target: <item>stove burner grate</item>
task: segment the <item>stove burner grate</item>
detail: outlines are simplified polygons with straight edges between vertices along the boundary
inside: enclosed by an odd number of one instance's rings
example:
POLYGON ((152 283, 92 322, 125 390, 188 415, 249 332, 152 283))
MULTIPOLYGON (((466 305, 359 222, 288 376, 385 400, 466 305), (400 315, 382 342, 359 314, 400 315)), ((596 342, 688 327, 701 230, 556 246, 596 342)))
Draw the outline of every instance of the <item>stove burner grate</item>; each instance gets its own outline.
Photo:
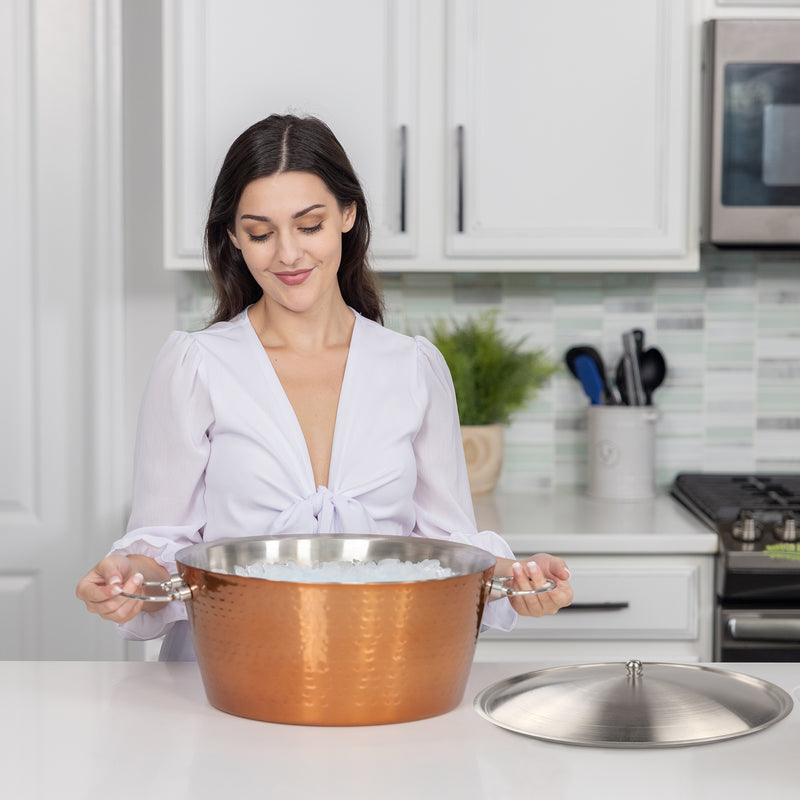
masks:
POLYGON ((757 521, 782 522, 786 514, 800 516, 800 474, 749 474, 682 473, 676 476, 671 493, 714 528, 719 523, 730 523, 748 513, 757 521))

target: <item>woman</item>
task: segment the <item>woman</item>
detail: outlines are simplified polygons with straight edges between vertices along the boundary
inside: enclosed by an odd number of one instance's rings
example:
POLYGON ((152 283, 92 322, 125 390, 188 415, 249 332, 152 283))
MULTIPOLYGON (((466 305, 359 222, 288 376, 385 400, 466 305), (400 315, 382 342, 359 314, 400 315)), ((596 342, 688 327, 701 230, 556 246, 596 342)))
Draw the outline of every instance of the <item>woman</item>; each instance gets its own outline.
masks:
POLYGON ((342 533, 398 534, 455 540, 480 547, 498 556, 497 575, 514 575, 514 589, 540 588, 549 577, 558 583, 552 592, 493 601, 484 612, 484 624, 510 630, 518 613, 535 616, 552 613, 572 600, 568 569, 562 560, 542 553, 520 564, 497 533, 476 531, 452 385, 444 359, 426 339, 410 337, 382 328, 382 300, 367 261, 370 227, 364 194, 342 147, 327 127, 317 119, 274 115, 250 127, 230 147, 215 186, 206 231, 206 251, 218 303, 212 325, 198 333, 173 332, 157 357, 142 405, 137 436, 132 511, 127 533, 79 583, 76 592, 90 611, 117 623, 126 638, 149 639, 167 633, 161 659, 192 658, 184 603, 155 607, 120 595, 138 592, 143 580, 162 580, 175 570, 175 552, 190 544, 238 535, 342 533))

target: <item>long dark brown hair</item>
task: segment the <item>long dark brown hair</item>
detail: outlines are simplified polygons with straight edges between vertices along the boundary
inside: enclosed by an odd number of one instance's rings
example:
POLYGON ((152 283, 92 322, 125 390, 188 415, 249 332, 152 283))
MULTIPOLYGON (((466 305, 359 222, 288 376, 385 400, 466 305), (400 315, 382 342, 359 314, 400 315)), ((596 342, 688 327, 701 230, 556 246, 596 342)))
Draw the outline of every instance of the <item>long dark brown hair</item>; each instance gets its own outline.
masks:
POLYGON ((343 148, 329 127, 318 118, 289 115, 272 115, 248 128, 232 144, 225 158, 214 188, 205 233, 205 251, 215 295, 214 315, 211 324, 231 319, 262 296, 262 290, 249 271, 239 250, 231 241, 227 231, 234 228, 236 210, 245 187, 253 180, 288 171, 300 171, 314 174, 322 180, 336 199, 341 210, 354 203, 356 207, 354 228, 342 234, 342 253, 338 281, 344 301, 365 317, 383 323, 383 300, 375 274, 367 261, 371 228, 364 194, 354 170, 343 148))

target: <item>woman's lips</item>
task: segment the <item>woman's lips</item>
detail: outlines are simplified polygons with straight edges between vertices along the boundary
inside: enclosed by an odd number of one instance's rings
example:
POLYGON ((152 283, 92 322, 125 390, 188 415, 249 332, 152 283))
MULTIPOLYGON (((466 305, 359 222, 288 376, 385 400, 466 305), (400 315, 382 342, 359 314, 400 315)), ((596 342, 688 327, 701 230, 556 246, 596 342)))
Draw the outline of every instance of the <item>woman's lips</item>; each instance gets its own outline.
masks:
POLYGON ((314 269, 312 268, 299 270, 276 273, 273 273, 277 279, 284 283, 285 285, 292 286, 298 285, 304 282, 314 269))

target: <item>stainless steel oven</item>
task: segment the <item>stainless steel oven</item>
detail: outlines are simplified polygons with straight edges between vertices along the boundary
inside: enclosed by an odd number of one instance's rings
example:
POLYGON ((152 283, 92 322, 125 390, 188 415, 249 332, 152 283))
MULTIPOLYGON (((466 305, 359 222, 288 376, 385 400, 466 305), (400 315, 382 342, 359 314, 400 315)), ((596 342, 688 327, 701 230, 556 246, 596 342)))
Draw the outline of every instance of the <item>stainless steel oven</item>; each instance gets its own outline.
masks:
POLYGON ((707 21, 704 63, 705 77, 705 147, 706 161, 704 239, 715 244, 800 245, 800 19, 756 20, 719 19, 707 21))
POLYGON ((715 576, 716 598, 714 637, 714 661, 730 662, 777 661, 800 662, 800 475, 730 474, 683 473, 677 476, 672 487, 672 495, 719 533, 719 545, 715 576))
POLYGON ((715 659, 720 661, 737 662, 751 662, 800 661, 800 609, 768 606, 760 607, 749 604, 718 606, 716 628, 718 634, 715 659))

